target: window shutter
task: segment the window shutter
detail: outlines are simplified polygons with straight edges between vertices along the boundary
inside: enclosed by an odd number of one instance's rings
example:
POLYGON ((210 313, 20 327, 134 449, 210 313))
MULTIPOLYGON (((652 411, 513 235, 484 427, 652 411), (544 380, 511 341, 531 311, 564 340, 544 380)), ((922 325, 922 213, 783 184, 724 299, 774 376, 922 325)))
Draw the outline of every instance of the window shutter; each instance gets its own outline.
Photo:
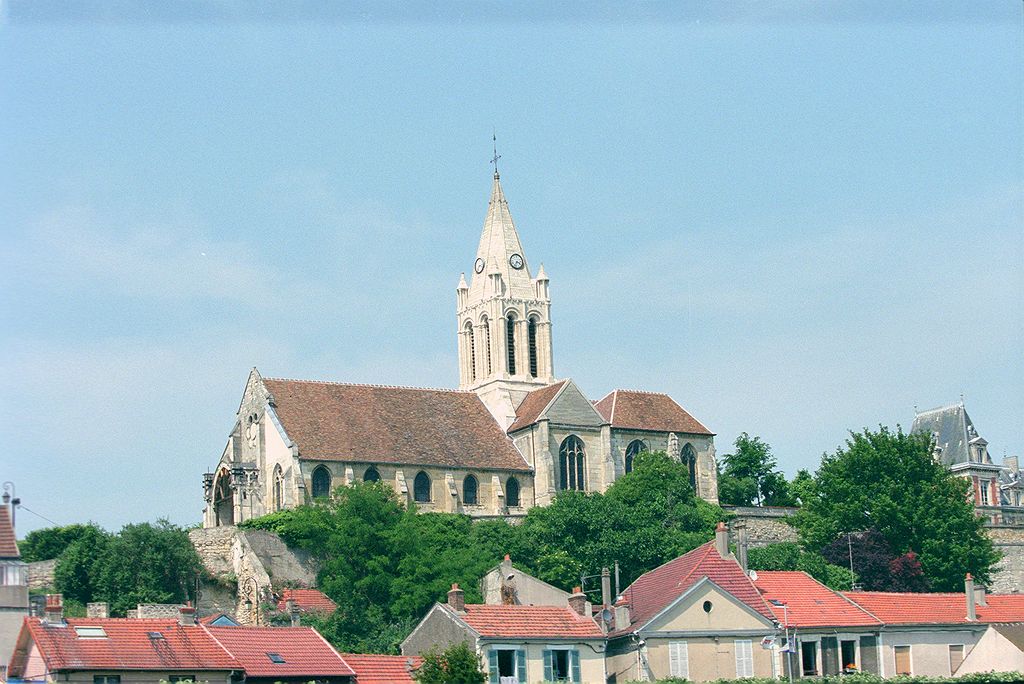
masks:
POLYGON ((528 680, 527 678, 526 663, 526 653, 524 649, 520 649, 516 651, 516 665, 517 677, 520 684, 526 684, 528 680))
POLYGON ((489 680, 490 684, 499 684, 499 675, 498 652, 493 648, 489 650, 489 680))
POLYGON ((552 659, 554 658, 551 650, 543 650, 544 666, 544 680, 549 682, 554 680, 553 667, 552 659))
POLYGON ((577 683, 582 682, 581 675, 580 656, 579 651, 574 649, 574 650, 569 651, 570 666, 572 682, 577 683))
POLYGON ((688 644, 684 641, 669 642, 670 675, 674 677, 688 678, 688 644))
POLYGON ((734 643, 736 663, 736 677, 753 677, 753 671, 752 642, 749 640, 736 640, 734 643))

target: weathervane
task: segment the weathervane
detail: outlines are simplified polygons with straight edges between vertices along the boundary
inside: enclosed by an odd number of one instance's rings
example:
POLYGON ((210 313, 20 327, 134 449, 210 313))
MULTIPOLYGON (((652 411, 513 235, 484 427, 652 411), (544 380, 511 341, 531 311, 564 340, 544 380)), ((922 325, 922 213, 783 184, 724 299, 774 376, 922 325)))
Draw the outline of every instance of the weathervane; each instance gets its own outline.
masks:
POLYGON ((490 161, 494 166, 495 170, 494 174, 496 179, 499 177, 497 162, 501 158, 498 154, 496 150, 496 132, 492 136, 494 156, 490 161))

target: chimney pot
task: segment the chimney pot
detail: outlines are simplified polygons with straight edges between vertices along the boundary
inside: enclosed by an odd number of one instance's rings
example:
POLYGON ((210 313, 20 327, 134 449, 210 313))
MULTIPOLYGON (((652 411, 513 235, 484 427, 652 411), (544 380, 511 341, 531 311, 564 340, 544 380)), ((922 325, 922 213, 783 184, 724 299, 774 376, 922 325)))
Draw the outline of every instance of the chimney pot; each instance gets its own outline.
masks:
POLYGON ((183 626, 192 626, 196 625, 196 611, 190 602, 184 605, 179 607, 179 624, 183 626))
POLYGON ((448 598, 447 603, 452 609, 459 613, 465 613, 465 602, 464 591, 460 589, 457 583, 453 583, 452 588, 448 593, 448 598))
POLYGON ((584 617, 589 617, 587 614, 587 596, 582 592, 581 587, 574 587, 573 593, 568 598, 568 605, 577 614, 584 617))

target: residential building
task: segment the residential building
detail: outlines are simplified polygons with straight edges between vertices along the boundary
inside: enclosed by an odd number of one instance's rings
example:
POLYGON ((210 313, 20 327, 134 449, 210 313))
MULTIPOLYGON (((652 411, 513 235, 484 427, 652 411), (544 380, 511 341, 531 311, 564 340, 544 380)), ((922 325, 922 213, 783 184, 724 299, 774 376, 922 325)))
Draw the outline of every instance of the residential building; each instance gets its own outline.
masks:
POLYGON ((415 656, 403 656, 368 654, 342 654, 343 658, 355 673, 357 684, 415 684, 412 674, 422 663, 422 658, 415 656))
POLYGON ((481 594, 485 604, 498 605, 533 605, 566 606, 571 594, 547 583, 513 566, 510 556, 506 554, 502 562, 486 574, 481 581, 481 594))
POLYGON ((0 679, 14 649, 19 628, 25 616, 29 614, 28 578, 26 564, 22 562, 16 539, 9 496, 5 496, 5 500, 0 506, 0 679))
POLYGON ((280 593, 277 607, 277 611, 288 611, 289 601, 299 613, 333 613, 337 607, 336 603, 324 593, 316 589, 293 589, 285 588, 280 593))
POLYGON ((218 627, 210 626, 204 628, 225 650, 233 656, 245 674, 245 682, 253 684, 308 684, 311 680, 321 684, 346 684, 354 681, 355 673, 337 651, 315 630, 309 627, 218 627))

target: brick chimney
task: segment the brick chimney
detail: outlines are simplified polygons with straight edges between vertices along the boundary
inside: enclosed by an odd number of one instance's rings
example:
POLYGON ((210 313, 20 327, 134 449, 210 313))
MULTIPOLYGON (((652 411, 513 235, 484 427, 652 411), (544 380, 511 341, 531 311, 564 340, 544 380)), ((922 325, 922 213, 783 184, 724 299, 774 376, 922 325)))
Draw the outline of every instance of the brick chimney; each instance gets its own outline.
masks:
POLYGON ((109 618, 109 604, 106 602, 91 602, 87 604, 87 617, 92 618, 109 618))
POLYGON ((716 527, 715 536, 715 547, 721 557, 726 559, 729 555, 729 549, 728 530, 723 522, 719 522, 716 527))
POLYGON ((977 618, 976 614, 975 597, 974 584, 972 575, 968 572, 965 577, 965 594, 967 613, 966 618, 970 621, 975 621, 977 618))
POLYGON ((568 604, 571 609, 579 615, 585 617, 591 617, 587 615, 587 596, 582 592, 581 587, 578 586, 573 588, 573 592, 568 598, 568 604))
POLYGON ((179 624, 183 626, 194 626, 197 624, 196 619, 196 611, 189 601, 184 605, 179 607, 179 624))
POLYGON ((460 589, 457 583, 453 583, 452 587, 447 596, 447 603, 452 609, 458 613, 465 613, 465 602, 464 591, 460 589))
POLYGON ((44 617, 45 621, 49 623, 59 623, 63 622, 63 609, 62 594, 47 594, 44 617))
POLYGON ((298 627, 301 623, 301 618, 298 606, 294 599, 290 598, 286 600, 286 610, 290 619, 290 623, 292 627, 298 627))

